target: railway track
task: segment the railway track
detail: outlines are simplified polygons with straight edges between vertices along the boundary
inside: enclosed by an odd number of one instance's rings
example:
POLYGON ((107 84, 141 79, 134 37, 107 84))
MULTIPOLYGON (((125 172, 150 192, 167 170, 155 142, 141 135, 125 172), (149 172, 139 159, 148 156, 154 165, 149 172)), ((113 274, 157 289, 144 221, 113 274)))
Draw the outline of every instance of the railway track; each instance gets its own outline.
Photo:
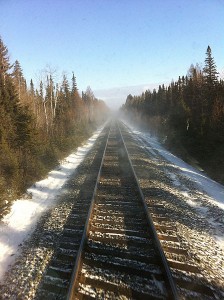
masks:
MULTIPOLYGON (((97 164, 99 169, 98 176, 94 175, 96 182, 91 200, 84 193, 69 216, 61 236, 60 242, 39 286, 35 299, 86 299, 90 298, 111 299, 127 298, 132 299, 177 299, 175 285, 170 274, 163 252, 159 247, 159 242, 155 238, 155 231, 152 229, 146 207, 142 201, 142 196, 127 155, 125 147, 117 125, 113 124, 109 132, 104 154, 101 153, 101 166, 99 162, 99 154, 97 164)), ((88 190, 91 183, 85 183, 88 190)))
MULTIPOLYGON (((129 140, 128 152, 125 144, 129 138, 124 126, 120 130, 117 123, 112 123, 111 129, 107 128, 108 134, 105 148, 97 158, 96 170, 92 176, 91 182, 86 182, 86 188, 90 193, 83 193, 67 221, 56 252, 44 275, 36 295, 35 299, 133 299, 220 299, 215 297, 211 288, 205 283, 194 280, 200 272, 196 266, 190 263, 188 250, 180 244, 169 216, 162 200, 154 201, 154 197, 149 201, 145 201, 140 185, 128 154, 130 151, 133 161, 133 154, 136 150, 129 140)), ((142 155, 139 151, 134 155, 142 155)))
POLYGON ((118 127, 115 123, 110 130, 107 144, 98 177, 91 206, 86 224, 71 283, 67 299, 86 299, 90 298, 105 299, 176 299, 178 298, 175 286, 169 268, 147 210, 132 167, 129 160, 123 140, 118 127))

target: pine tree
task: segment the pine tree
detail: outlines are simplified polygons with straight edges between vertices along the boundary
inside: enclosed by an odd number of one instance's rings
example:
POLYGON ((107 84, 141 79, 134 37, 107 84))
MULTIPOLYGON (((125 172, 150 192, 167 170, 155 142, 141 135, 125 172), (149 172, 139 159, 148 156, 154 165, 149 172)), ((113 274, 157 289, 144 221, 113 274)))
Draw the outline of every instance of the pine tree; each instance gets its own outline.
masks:
POLYGON ((63 93, 67 96, 69 93, 69 83, 66 75, 63 75, 62 85, 62 89, 63 93))
POLYGON ((37 114, 37 108, 36 97, 34 87, 33 81, 31 78, 30 84, 29 93, 28 91, 29 98, 31 109, 32 110, 36 120, 37 120, 38 115, 37 114))
POLYGON ((203 69, 203 70, 205 77, 205 81, 207 85, 210 88, 214 86, 217 82, 218 80, 217 76, 218 74, 216 65, 212 56, 212 54, 210 46, 208 46, 207 49, 206 53, 205 66, 203 69))
POLYGON ((43 97, 44 99, 43 90, 43 83, 41 80, 40 85, 40 96, 42 101, 44 101, 44 100, 43 97))
POLYGON ((33 97, 35 94, 33 81, 31 78, 30 83, 30 92, 33 97))
POLYGON ((73 95, 77 90, 77 88, 76 77, 74 75, 74 71, 73 73, 72 80, 72 91, 73 95))
POLYGON ((23 75, 22 69, 18 60, 16 60, 14 64, 13 69, 12 75, 13 81, 18 93, 19 100, 21 101, 21 96, 25 94, 26 90, 26 86, 25 79, 23 75))
POLYGON ((8 73, 8 72, 11 68, 12 67, 9 61, 8 49, 4 44, 1 38, 0 39, 0 71, 1 71, 0 73, 2 81, 2 83, 3 87, 5 85, 6 77, 8 73))
POLYGON ((210 46, 208 46, 206 54, 205 63, 205 65, 203 69, 204 75, 204 98, 202 104, 202 120, 204 124, 203 128, 204 127, 203 131, 206 135, 209 131, 209 130, 211 119, 211 114, 216 97, 218 79, 217 77, 218 73, 217 70, 211 50, 210 46))

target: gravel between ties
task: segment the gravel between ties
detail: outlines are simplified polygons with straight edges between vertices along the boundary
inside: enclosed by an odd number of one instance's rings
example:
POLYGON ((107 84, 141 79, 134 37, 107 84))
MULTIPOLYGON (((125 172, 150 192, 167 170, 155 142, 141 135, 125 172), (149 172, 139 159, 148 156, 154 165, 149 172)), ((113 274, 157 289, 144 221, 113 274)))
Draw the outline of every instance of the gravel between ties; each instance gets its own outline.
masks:
MULTIPOLYGON (((139 142, 133 134, 130 140, 130 132, 124 135, 128 150, 141 187, 150 211, 150 203, 159 203, 163 206, 172 222, 173 230, 179 241, 179 247, 187 249, 188 255, 188 262, 197 266, 201 274, 201 278, 195 278, 196 281, 207 282, 213 289, 217 291, 218 299, 224 299, 224 253, 214 237, 215 234, 224 235, 224 215, 222 210, 209 202, 209 196, 204 192, 198 190, 193 181, 179 173, 160 155, 156 153, 156 156, 146 150, 145 146, 139 142), (218 219, 220 226, 219 231, 209 222, 209 218, 218 219), (199 206, 204 206, 207 211, 206 218, 200 214, 199 206), (198 205, 193 206, 191 200, 198 205), (179 181, 179 185, 174 183, 179 181)), ((174 274, 174 276, 185 276, 184 272, 179 274, 174 274)), ((171 259, 175 260, 175 256, 171 259)))

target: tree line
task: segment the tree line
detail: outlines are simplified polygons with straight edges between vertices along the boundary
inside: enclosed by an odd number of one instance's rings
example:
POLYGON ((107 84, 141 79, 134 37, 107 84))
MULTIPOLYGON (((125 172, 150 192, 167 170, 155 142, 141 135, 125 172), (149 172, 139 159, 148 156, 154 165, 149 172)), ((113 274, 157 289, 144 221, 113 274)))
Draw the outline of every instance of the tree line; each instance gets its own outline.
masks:
POLYGON ((165 141, 165 145, 186 159, 195 158, 207 172, 219 181, 224 182, 224 115, 224 81, 219 76, 210 46, 208 46, 204 63, 204 67, 191 64, 186 76, 179 76, 178 80, 171 82, 168 86, 160 85, 158 89, 153 91, 147 90, 138 96, 128 95, 125 103, 122 108, 125 113, 135 119, 138 124, 149 129, 151 133, 158 136, 165 141))
POLYGON ((83 140, 87 138, 100 122, 104 121, 108 112, 108 109, 103 101, 96 99, 90 87, 80 95, 78 91, 75 74, 73 73, 70 81, 65 74, 60 82, 56 82, 54 72, 48 69, 39 83, 38 87, 35 87, 32 78, 28 84, 24 77, 22 69, 18 60, 11 64, 7 47, 0 37, 0 210, 4 203, 25 191, 26 187, 42 177, 53 167, 57 165, 59 160, 80 144, 83 140))

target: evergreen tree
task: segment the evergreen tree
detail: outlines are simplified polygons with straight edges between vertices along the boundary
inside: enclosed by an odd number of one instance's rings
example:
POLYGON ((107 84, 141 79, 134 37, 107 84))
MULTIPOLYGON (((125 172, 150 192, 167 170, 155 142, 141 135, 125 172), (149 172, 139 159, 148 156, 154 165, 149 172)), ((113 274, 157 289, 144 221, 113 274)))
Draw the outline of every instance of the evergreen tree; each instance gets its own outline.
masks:
POLYGON ((33 85, 33 81, 31 78, 30 85, 30 93, 33 97, 35 95, 34 84, 33 85))
POLYGON ((44 101, 44 100, 43 97, 44 99, 43 90, 43 83, 41 80, 40 85, 40 96, 42 101, 44 101))
POLYGON ((0 71, 1 71, 0 73, 2 77, 2 82, 4 86, 5 84, 5 82, 6 76, 11 68, 12 67, 9 61, 8 49, 4 44, 1 38, 0 39, 0 71))
POLYGON ((207 49, 206 54, 205 65, 203 69, 203 70, 205 77, 205 81, 208 87, 210 88, 214 86, 217 82, 218 80, 217 76, 218 74, 216 65, 212 56, 212 54, 210 46, 208 46, 207 49))
POLYGON ((26 91, 26 86, 25 79, 23 75, 22 69, 18 60, 16 60, 14 64, 13 69, 12 76, 14 84, 18 93, 18 97, 21 102, 22 95, 24 98, 26 91))
POLYGON ((203 134, 207 134, 209 130, 211 119, 211 113, 217 95, 216 94, 217 88, 216 88, 218 81, 217 75, 218 75, 217 69, 212 54, 210 46, 208 46, 207 49, 205 61, 205 65, 203 69, 204 75, 204 98, 202 104, 202 119, 204 126, 203 130, 203 134))
POLYGON ((66 75, 63 75, 62 88, 61 86, 62 90, 62 91, 67 98, 69 98, 69 90, 70 92, 69 83, 66 75))
POLYGON ((72 80, 72 91, 73 95, 77 90, 77 88, 76 77, 74 75, 74 71, 73 73, 72 80))
POLYGON ((91 116, 92 120, 97 116, 100 120, 106 109, 102 102, 96 101, 94 96, 89 89, 85 94, 86 104, 79 96, 75 77, 73 72, 71 89, 65 75, 61 84, 54 83, 51 75, 45 80, 46 86, 41 81, 38 89, 34 89, 33 81, 31 79, 28 91, 22 69, 18 60, 14 62, 12 74, 11 70, 12 67, 9 60, 8 50, 0 37, 0 211, 3 202, 2 199, 9 199, 8 190, 14 198, 17 192, 24 192, 24 189, 42 176, 54 166, 59 158, 61 158, 77 145, 77 141, 81 142, 87 136, 88 120, 91 116), (87 102, 90 102, 93 114, 90 116, 87 106, 87 102))

